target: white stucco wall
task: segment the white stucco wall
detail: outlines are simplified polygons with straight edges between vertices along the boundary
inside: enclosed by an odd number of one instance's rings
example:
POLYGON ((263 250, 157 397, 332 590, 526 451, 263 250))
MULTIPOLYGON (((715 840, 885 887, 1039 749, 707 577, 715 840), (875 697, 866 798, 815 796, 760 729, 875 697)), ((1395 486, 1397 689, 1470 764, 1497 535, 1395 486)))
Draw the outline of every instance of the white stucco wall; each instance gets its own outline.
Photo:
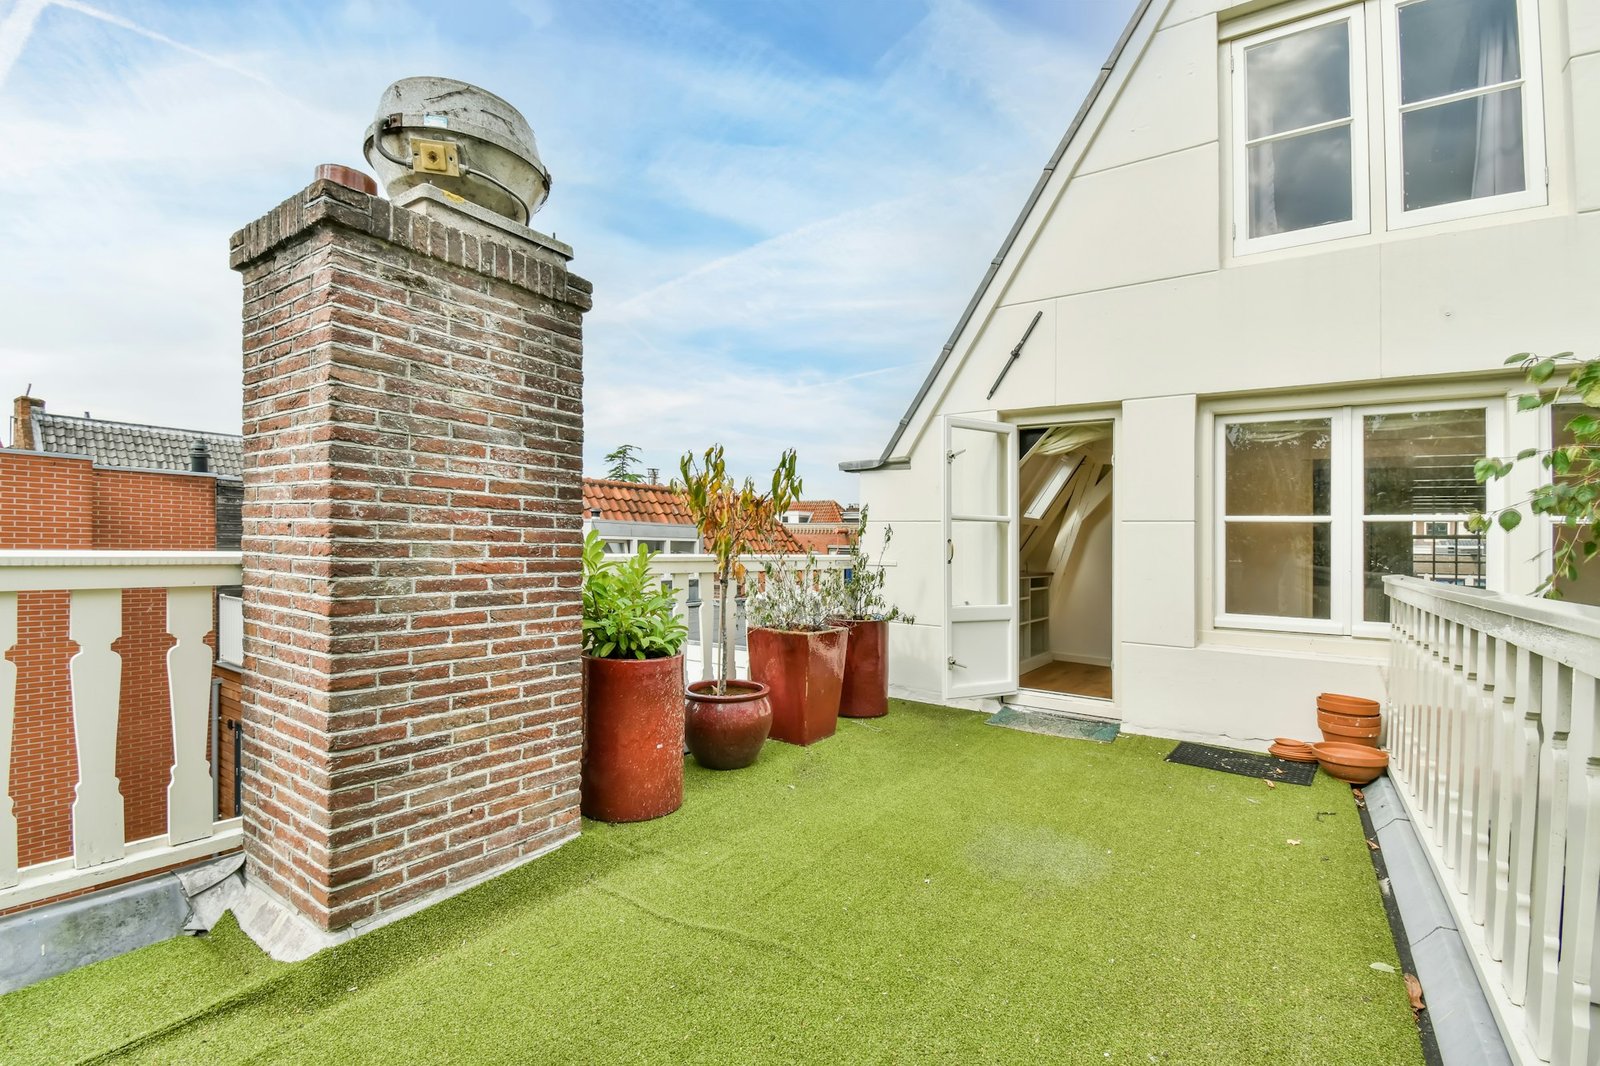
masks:
MULTIPOLYGON (((894 628, 892 668, 897 691, 937 694, 944 660, 938 415, 960 413, 1025 422, 1110 414, 1118 420, 1113 541, 1117 710, 1132 729, 1256 740, 1312 733, 1311 698, 1325 688, 1381 695, 1387 647, 1381 640, 1217 631, 1212 624, 1210 436, 1214 411, 1239 407, 1507 395, 1517 383, 1495 369, 1514 351, 1600 350, 1600 5, 1590 0, 1540 0, 1542 86, 1550 178, 1547 206, 1391 232, 1384 217, 1382 135, 1373 133, 1372 234, 1235 259, 1230 232, 1229 90, 1218 0, 1172 0, 1138 28, 1114 73, 896 449, 900 465, 861 476, 861 493, 874 518, 896 527, 889 590, 918 622, 894 628), (994 399, 984 397, 1007 354, 1037 312, 1041 323, 994 399)), ((1539 534, 1529 525, 1512 538, 1492 540, 1509 588, 1529 587, 1539 534)), ((1504 420, 1507 451, 1533 443, 1538 433, 1529 418, 1504 420)))

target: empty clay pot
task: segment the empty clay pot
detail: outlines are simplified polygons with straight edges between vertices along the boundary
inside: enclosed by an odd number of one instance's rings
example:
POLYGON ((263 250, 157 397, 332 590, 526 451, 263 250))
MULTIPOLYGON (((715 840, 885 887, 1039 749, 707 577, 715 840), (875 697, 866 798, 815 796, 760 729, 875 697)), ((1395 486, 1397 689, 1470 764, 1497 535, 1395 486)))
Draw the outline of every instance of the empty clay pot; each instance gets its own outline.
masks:
POLYGON ((1352 726, 1333 722, 1322 724, 1323 741, 1349 743, 1376 749, 1381 729, 1378 719, 1371 719, 1371 726, 1352 726))
POLYGON ((1278 742, 1270 746, 1268 752, 1274 756, 1288 761, 1308 763, 1315 762, 1316 758, 1309 745, 1299 741, 1288 740, 1288 738, 1278 738, 1278 742))
POLYGON ((1377 701, 1365 698, 1333 693, 1321 693, 1317 699, 1318 710, 1358 717, 1373 717, 1379 715, 1380 707, 1377 701))
POLYGON ((1379 726, 1382 716, 1361 716, 1342 714, 1325 711, 1318 711, 1318 723, 1320 727, 1325 727, 1331 724, 1348 728, 1367 728, 1379 726))
POLYGON ((1349 784, 1361 786, 1367 785, 1385 772, 1389 755, 1383 751, 1353 744, 1334 742, 1325 742, 1312 746, 1322 770, 1336 779, 1349 784))

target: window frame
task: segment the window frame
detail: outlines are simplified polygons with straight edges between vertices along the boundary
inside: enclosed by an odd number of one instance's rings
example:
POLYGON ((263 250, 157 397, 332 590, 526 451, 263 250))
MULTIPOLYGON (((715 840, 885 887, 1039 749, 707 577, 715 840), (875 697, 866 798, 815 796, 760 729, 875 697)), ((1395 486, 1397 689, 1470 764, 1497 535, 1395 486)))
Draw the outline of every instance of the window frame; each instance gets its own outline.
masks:
POLYGON ((1229 61, 1233 114, 1230 134, 1233 175, 1233 251, 1236 257, 1371 233, 1369 116, 1370 112, 1366 56, 1365 4, 1356 4, 1333 9, 1229 41, 1229 61), (1246 52, 1249 48, 1335 22, 1348 22, 1349 48, 1352 219, 1260 237, 1251 237, 1248 99, 1246 52))
POLYGON ((1404 209, 1404 169, 1402 117, 1407 112, 1486 94, 1482 89, 1461 91, 1410 105, 1401 103, 1399 18, 1401 9, 1431 0, 1382 0, 1381 60, 1383 64, 1387 229, 1397 230, 1547 205, 1549 200, 1539 42, 1540 27, 1537 0, 1513 0, 1517 7, 1525 187, 1522 191, 1459 201, 1411 210, 1404 209))
MULTIPOLYGON (((1215 414, 1213 430, 1212 559, 1212 620, 1214 629, 1267 631, 1374 638, 1388 637, 1391 623, 1370 622, 1361 617, 1365 593, 1364 532, 1369 521, 1416 520, 1416 516, 1365 515, 1363 418, 1375 414, 1437 411, 1484 410, 1486 454, 1497 454, 1503 435, 1503 398, 1480 396, 1448 400, 1373 403, 1279 409, 1258 412, 1215 414), (1236 424, 1301 420, 1324 417, 1330 419, 1331 445, 1329 522, 1330 526, 1330 619, 1321 619, 1227 613, 1226 467, 1228 427, 1236 424)), ((1486 587, 1497 588, 1503 584, 1502 551, 1485 537, 1483 559, 1486 587)), ((1499 481, 1486 484, 1486 508, 1494 510, 1504 492, 1499 481)), ((1465 515, 1428 515, 1422 521, 1461 521, 1465 515)), ((1231 516, 1236 521, 1262 521, 1260 516, 1231 516)))

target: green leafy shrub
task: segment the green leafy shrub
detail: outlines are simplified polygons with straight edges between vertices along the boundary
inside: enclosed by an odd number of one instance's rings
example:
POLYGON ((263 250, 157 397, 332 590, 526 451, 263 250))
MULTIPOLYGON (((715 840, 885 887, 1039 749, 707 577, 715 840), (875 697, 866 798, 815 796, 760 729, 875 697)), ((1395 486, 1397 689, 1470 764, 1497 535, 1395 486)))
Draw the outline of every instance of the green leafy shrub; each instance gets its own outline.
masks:
POLYGON ((590 530, 583 548, 583 652, 597 658, 644 659, 669 657, 678 654, 687 638, 687 627, 675 614, 674 593, 661 587, 648 568, 653 553, 641 545, 636 554, 625 562, 607 561, 603 541, 596 531, 590 530))

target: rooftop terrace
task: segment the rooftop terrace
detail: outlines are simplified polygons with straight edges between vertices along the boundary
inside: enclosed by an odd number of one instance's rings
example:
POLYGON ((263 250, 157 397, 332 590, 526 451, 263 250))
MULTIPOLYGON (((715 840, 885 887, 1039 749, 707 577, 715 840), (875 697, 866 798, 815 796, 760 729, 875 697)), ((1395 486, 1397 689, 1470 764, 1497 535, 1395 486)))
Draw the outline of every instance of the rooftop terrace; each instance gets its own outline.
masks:
POLYGON ((228 920, 208 937, 165 942, 13 993, 0 1001, 0 1060, 15 1066, 106 1058, 130 1061, 526 1062, 531 1061, 935 1061, 1418 1063, 1423 1054, 1400 974, 1372 968, 1399 965, 1351 792, 1323 775, 1307 789, 1164 763, 1172 742, 1126 736, 1106 745, 993 728, 978 714, 897 702, 886 719, 840 722, 838 736, 809 749, 769 744, 752 770, 723 775, 689 765, 686 805, 669 818, 635 825, 584 824, 583 835, 553 854, 410 918, 294 965, 270 962, 228 920))

